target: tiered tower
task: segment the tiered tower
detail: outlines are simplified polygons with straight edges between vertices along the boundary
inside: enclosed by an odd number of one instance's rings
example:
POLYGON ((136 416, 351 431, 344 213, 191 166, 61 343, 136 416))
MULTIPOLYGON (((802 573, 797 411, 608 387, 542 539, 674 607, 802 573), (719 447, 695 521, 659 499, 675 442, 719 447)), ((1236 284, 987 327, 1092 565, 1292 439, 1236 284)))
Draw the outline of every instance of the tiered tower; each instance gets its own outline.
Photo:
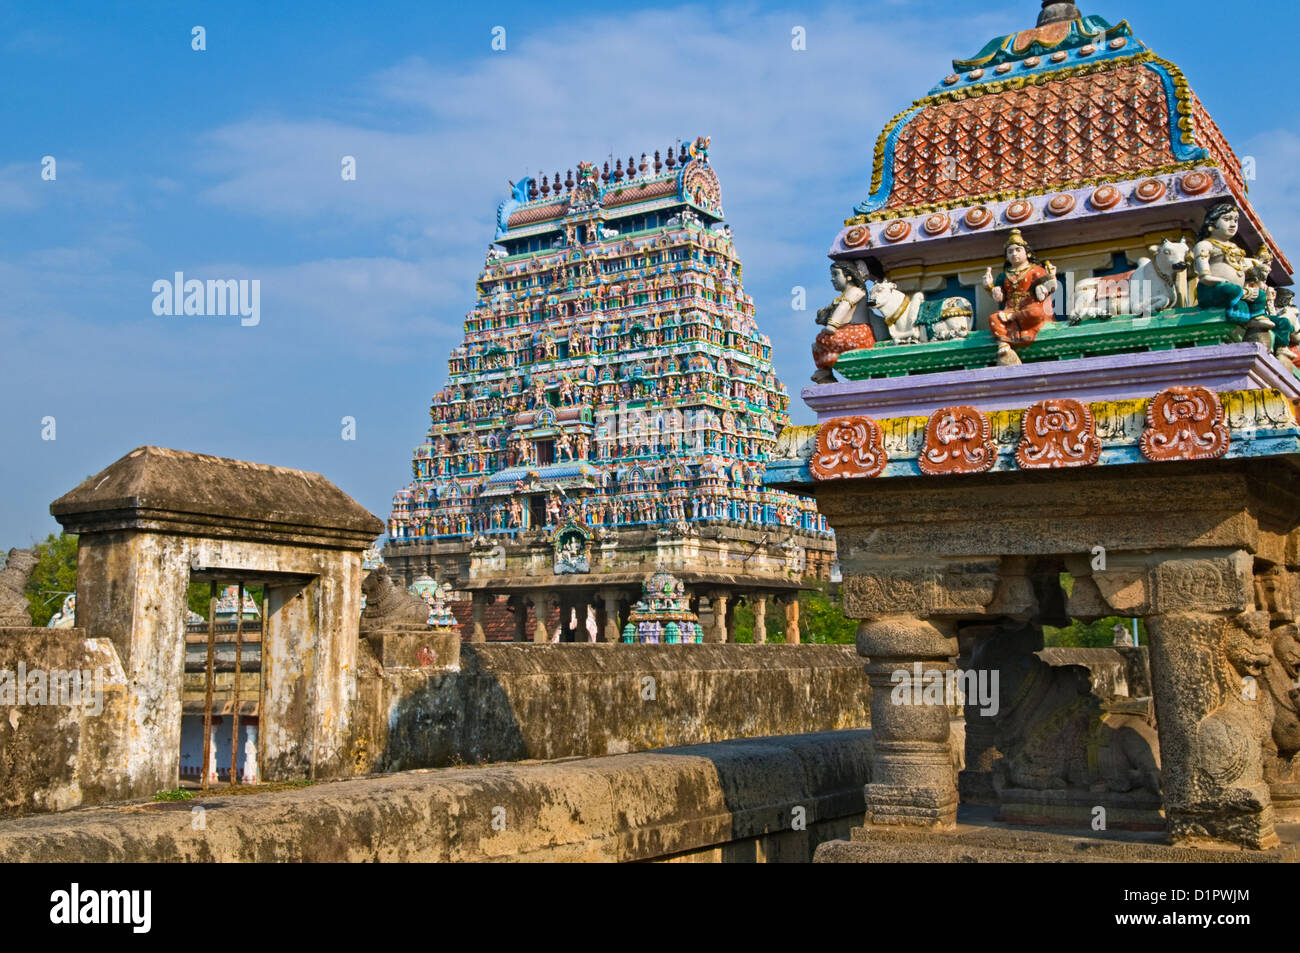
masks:
MULTIPOLYGON (((472 638, 496 595, 512 595, 520 637, 528 602, 543 620, 558 602, 566 624, 589 606, 606 617, 597 628, 612 641, 647 577, 657 569, 675 571, 694 599, 710 606, 714 638, 725 638, 728 597, 790 593, 829 573, 834 543, 811 501, 762 486, 766 459, 787 419, 788 393, 772 372, 770 340, 759 332, 728 227, 723 225, 719 181, 708 160, 707 138, 648 159, 579 164, 576 173, 522 179, 498 209, 496 235, 477 283, 478 303, 465 322, 465 341, 450 354, 448 384, 434 397, 428 439, 415 453, 413 483, 395 496, 385 560, 408 584, 423 573, 479 595, 472 638)), ((585 619, 565 636, 584 638, 585 619)))

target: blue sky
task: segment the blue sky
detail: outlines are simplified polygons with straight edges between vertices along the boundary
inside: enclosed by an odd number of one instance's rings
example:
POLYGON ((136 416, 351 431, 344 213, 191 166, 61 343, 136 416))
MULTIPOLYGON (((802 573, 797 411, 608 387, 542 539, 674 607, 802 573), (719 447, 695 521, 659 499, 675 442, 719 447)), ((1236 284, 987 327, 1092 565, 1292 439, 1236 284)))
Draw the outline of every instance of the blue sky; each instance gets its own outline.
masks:
MULTIPOLYGON (((809 373, 813 314, 829 295, 824 254, 842 219, 866 193, 872 147, 883 123, 992 38, 1033 24, 1038 2, 996 0, 976 5, 928 0, 878 0, 856 4, 324 3, 0 3, 0 383, 0 548, 29 543, 56 529, 48 502, 139 444, 156 444, 322 472, 382 518, 409 474, 410 451, 424 436, 430 397, 442 385, 508 179, 666 147, 677 140, 706 134, 760 325, 773 339, 776 368, 793 394, 796 422, 813 419, 797 396, 809 373), (257 278, 261 283, 261 323, 243 328, 236 318, 154 316, 152 283, 177 271, 199 278, 257 278), (357 180, 345 183, 338 173, 342 155, 356 156, 357 180), (791 311, 791 287, 808 287, 808 311, 791 311), (206 28, 206 51, 190 49, 195 24, 206 28), (55 156, 57 179, 42 181, 41 159, 55 156), (794 26, 806 28, 807 50, 790 49, 794 26), (494 26, 506 28, 506 51, 490 49, 494 26), (341 440, 343 416, 356 419, 356 440, 341 440), (55 417, 56 440, 42 440, 44 417, 55 417)), ((1300 230, 1300 138, 1293 129, 1296 85, 1289 46, 1298 18, 1291 3, 1263 2, 1222 32, 1205 27, 1224 12, 1221 2, 1104 3, 1081 8, 1131 25, 1157 52, 1179 64, 1238 152, 1257 159, 1251 197, 1294 259, 1300 230)))

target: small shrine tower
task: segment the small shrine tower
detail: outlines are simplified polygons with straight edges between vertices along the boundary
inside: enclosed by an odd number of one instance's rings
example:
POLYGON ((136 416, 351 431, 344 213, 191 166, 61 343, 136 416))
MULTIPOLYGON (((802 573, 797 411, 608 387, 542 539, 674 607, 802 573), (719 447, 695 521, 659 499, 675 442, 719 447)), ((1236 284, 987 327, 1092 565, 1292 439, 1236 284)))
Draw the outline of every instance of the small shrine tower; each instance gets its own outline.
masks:
POLYGON ((814 495, 840 541, 845 615, 862 620, 856 640, 872 685, 873 766, 864 827, 854 831, 854 858, 890 857, 887 831, 920 826, 952 836, 960 802, 995 806, 1002 821, 1089 827, 1098 806, 1125 825, 1165 827, 1174 843, 1271 850, 1280 844, 1275 821, 1300 818, 1300 724, 1293 693, 1300 671, 1300 563, 1298 327, 1290 264, 1247 197, 1247 172, 1179 68, 1142 44, 1128 24, 1080 14, 1073 3, 1045 2, 1036 25, 992 40, 885 124, 875 148, 869 194, 835 232, 829 252, 836 298, 818 313, 814 382, 801 396, 818 413, 818 426, 789 429, 767 472, 768 485, 814 495), (1045 627, 1115 618, 1145 620, 1152 697, 1115 702, 1097 695, 1084 669, 1055 669, 1040 657, 1045 627), (948 729, 955 669, 984 680, 967 682, 964 771, 955 770, 948 729))

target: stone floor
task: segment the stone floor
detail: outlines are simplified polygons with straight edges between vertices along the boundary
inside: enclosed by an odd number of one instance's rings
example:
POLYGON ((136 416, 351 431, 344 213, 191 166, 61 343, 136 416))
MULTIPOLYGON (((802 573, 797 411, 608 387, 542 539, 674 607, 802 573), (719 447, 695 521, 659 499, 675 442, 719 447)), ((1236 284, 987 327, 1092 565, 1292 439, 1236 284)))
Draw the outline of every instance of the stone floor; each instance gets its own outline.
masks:
POLYGON ((993 808, 963 806, 959 809, 956 830, 942 833, 907 828, 855 827, 849 840, 827 841, 816 850, 815 863, 950 862, 1041 863, 1300 863, 1300 823, 1281 823, 1276 828, 1283 846, 1269 851, 1260 851, 1170 846, 1162 832, 1128 831, 1082 832, 1078 829, 1024 828, 997 821, 993 808))

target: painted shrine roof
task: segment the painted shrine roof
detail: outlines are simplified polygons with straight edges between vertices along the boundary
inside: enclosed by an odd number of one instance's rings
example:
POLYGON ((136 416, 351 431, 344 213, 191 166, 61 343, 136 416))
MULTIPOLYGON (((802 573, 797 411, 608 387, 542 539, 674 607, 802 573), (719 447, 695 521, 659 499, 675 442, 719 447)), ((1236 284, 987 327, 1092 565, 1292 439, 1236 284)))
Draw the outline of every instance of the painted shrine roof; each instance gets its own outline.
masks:
POLYGON ((1097 15, 1049 24, 991 40, 974 58, 953 61, 954 71, 885 126, 875 148, 870 196, 856 206, 846 225, 852 226, 1002 201, 1215 167, 1232 196, 1289 273, 1290 268, 1249 203, 1242 164, 1176 65, 1160 58, 1134 36, 1126 20, 1114 25, 1097 15))

